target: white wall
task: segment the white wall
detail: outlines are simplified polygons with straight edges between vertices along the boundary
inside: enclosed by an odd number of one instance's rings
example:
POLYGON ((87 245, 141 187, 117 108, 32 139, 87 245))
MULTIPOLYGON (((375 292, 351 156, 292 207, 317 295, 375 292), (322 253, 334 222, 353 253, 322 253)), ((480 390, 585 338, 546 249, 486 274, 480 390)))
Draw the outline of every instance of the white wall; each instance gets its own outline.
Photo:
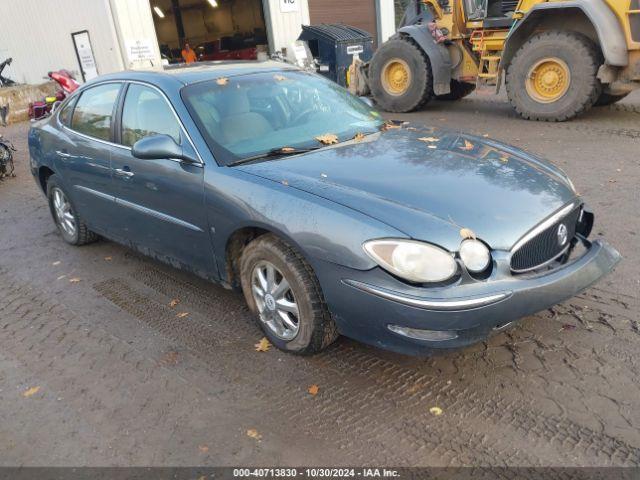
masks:
POLYGON ((271 51, 277 51, 287 47, 298 38, 302 30, 301 27, 303 24, 308 25, 310 22, 308 4, 307 0, 296 0, 298 7, 298 11, 283 13, 281 9, 282 0, 263 0, 265 18, 271 51))
POLYGON ((125 69, 161 69, 161 59, 154 25, 149 0, 102 0, 110 5, 110 9, 115 21, 111 21, 115 26, 122 57, 125 69), (127 52, 127 46, 129 42, 133 42, 138 40, 147 42, 152 46, 153 59, 142 61, 131 61, 127 52))
POLYGON ((13 63, 3 74, 18 82, 34 84, 42 82, 48 71, 65 68, 75 73, 77 78, 81 79, 79 67, 70 33, 88 29, 99 74, 120 70, 123 68, 113 25, 109 20, 110 16, 107 0, 0 0, 0 62, 6 57, 13 57, 13 63))
POLYGON ((394 0, 376 0, 378 31, 378 45, 380 45, 386 41, 390 36, 394 35, 396 31, 395 16, 395 9, 394 0))

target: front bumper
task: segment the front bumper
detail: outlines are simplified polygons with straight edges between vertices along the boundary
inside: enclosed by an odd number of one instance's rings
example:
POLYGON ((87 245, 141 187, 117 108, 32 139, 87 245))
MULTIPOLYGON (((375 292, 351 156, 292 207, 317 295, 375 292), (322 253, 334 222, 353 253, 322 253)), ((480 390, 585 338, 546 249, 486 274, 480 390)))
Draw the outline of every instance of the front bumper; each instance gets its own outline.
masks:
MULTIPOLYGON (((434 350, 464 347, 485 339, 492 331, 504 328, 516 320, 548 308, 581 292, 611 271, 622 257, 613 247, 602 241, 585 242, 586 252, 576 259, 543 274, 514 276, 499 272, 487 280, 427 290, 432 294, 425 296, 425 288, 411 287, 390 276, 380 269, 364 272, 346 269, 332 269, 331 274, 325 270, 320 276, 328 304, 342 334, 372 345, 406 354, 428 354, 434 350), (390 325, 422 330, 455 332, 455 338, 435 341, 412 338, 390 331, 390 325)), ((498 271, 502 262, 498 259, 498 271)))

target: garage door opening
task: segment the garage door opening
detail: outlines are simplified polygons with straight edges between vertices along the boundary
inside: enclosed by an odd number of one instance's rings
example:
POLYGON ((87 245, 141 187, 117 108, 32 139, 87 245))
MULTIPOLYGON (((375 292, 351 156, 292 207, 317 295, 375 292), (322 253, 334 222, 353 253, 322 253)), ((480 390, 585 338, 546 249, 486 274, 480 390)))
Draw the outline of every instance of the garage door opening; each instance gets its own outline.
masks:
POLYGON ((150 0, 157 37, 162 57, 170 63, 182 63, 181 51, 186 41, 194 51, 199 61, 218 60, 256 60, 259 52, 268 51, 268 41, 262 4, 262 0, 150 0))

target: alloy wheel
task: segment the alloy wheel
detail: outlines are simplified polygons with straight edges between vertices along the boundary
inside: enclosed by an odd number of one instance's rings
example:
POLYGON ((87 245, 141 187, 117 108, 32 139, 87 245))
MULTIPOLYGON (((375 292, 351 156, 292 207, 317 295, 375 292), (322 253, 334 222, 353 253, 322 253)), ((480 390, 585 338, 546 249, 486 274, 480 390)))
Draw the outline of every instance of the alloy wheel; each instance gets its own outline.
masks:
POLYGON ((77 228, 71 205, 69 201, 62 190, 58 188, 54 188, 52 194, 53 208, 57 222, 61 229, 70 237, 75 237, 77 230, 77 228))
POLYGON ((299 309, 292 290, 288 281, 280 271, 271 262, 261 261, 254 267, 251 277, 251 288, 253 297, 259 312, 260 319, 269 330, 277 337, 286 341, 292 340, 298 334, 300 322, 299 317, 299 309))

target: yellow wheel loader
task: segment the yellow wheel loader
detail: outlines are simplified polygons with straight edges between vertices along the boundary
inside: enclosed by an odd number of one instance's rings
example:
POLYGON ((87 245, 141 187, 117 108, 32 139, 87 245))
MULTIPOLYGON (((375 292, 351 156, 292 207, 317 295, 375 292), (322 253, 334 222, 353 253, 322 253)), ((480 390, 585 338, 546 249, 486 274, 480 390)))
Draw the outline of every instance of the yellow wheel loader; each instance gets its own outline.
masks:
POLYGON ((503 76, 508 98, 514 109, 525 119, 545 121, 564 121, 583 113, 594 105, 612 104, 640 86, 640 0, 413 0, 407 9, 398 32, 378 49, 368 66, 368 83, 375 101, 384 109, 393 112, 409 112, 420 108, 432 99, 457 100, 469 94, 479 85, 492 85, 499 92, 503 76))

